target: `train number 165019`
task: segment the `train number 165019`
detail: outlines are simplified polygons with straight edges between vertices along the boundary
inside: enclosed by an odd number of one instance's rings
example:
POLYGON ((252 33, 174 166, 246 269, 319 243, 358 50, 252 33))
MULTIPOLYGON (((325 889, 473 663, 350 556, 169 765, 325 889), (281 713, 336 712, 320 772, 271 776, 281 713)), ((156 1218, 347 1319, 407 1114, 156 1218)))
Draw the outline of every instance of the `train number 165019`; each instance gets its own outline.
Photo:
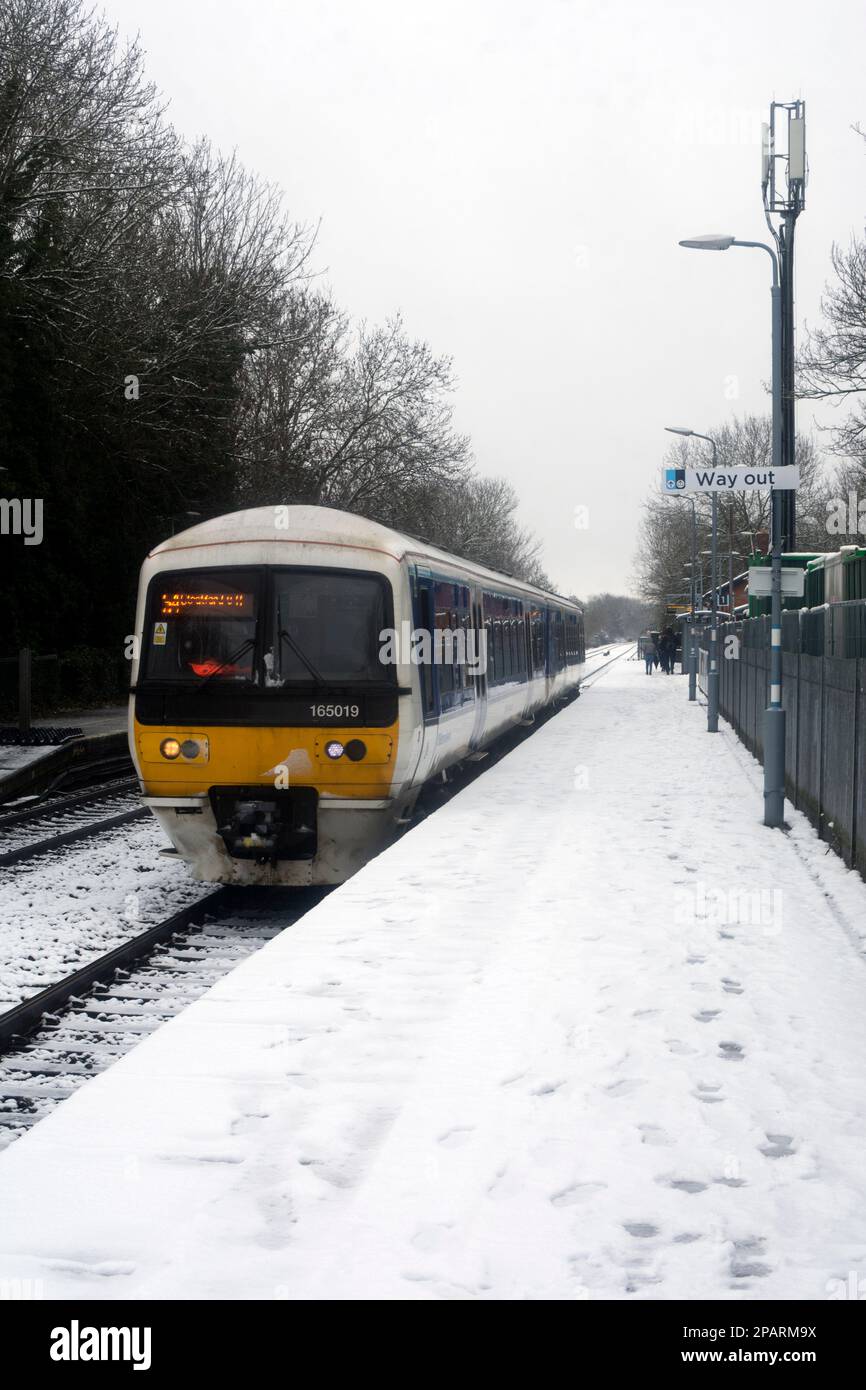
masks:
POLYGON ((358 704, 314 704, 310 706, 311 713, 314 718, 359 718, 360 709, 358 704))

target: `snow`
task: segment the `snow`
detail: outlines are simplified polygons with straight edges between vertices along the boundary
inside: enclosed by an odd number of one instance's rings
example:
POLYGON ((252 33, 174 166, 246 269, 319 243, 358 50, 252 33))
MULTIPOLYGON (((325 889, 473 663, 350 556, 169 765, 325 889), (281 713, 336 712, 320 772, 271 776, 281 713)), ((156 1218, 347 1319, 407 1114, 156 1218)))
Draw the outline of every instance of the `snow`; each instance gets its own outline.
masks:
POLYGON ((34 859, 0 869, 0 1010, 11 1007, 65 977, 86 963, 212 891, 208 887, 194 881, 181 861, 159 857, 158 851, 169 844, 155 819, 147 818, 43 854, 34 859))
POLYGON ((43 746, 21 747, 9 745, 0 745, 0 787, 5 777, 35 762, 44 757, 47 751, 54 751, 43 746))
POLYGON ((686 702, 685 681, 620 660, 577 701, 275 940, 0 1155, 0 1279, 39 1279, 45 1298, 747 1299, 832 1297, 854 1275, 866 1283, 866 983, 862 938, 866 889, 792 811, 790 836, 762 827, 761 771, 728 729, 707 736, 704 706, 686 702))

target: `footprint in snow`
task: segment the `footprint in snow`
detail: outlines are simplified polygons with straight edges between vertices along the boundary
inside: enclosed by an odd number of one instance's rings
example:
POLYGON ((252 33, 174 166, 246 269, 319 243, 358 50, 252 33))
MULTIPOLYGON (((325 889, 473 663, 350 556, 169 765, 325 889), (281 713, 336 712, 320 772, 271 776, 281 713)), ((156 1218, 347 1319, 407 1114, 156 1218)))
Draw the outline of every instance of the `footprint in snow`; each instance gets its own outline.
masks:
POLYGON ((265 1120, 269 1118, 268 1112, 249 1112, 240 1115, 231 1122, 230 1131, 233 1135, 251 1133, 258 1129, 265 1120))
POLYGON ((633 1238, 649 1238, 659 1234, 659 1228, 649 1222, 626 1222, 623 1227, 633 1238))
POLYGON ((525 1071, 509 1075, 502 1079, 499 1083, 501 1087, 506 1087, 512 1085, 521 1080, 526 1075, 525 1071))
POLYGON ((672 1054, 686 1056, 695 1054, 697 1050, 693 1047, 679 1039, 669 1039, 665 1041, 668 1049, 672 1054))
POLYGON ((450 1149, 460 1147, 467 1143, 471 1134, 475 1131, 473 1126, 457 1126, 445 1132, 439 1136, 437 1141, 439 1145, 450 1149))
POLYGON ((429 1252, 441 1250, 447 1244, 451 1227, 448 1223, 424 1225, 411 1237, 411 1244, 417 1249, 424 1252, 429 1252))
POLYGON ((731 1260, 731 1273, 734 1278, 741 1279, 752 1277, 764 1277, 773 1271, 771 1266, 761 1262, 760 1257, 765 1255, 765 1238, 749 1237, 735 1242, 731 1260))
POLYGON ((530 1091, 532 1095, 538 1097, 547 1096, 553 1094, 566 1084, 564 1080, 556 1080, 542 1083, 530 1091))
POLYGON ((701 1083, 697 1083, 696 1089, 692 1094, 703 1103, 720 1103, 725 1099, 720 1086, 701 1083))
POLYGON ((674 1142, 667 1133, 661 1126, 649 1123, 638 1125, 638 1129, 641 1134, 641 1142, 647 1144, 655 1146, 669 1146, 674 1142))
POLYGON ((707 1190, 707 1184, 697 1180, 685 1179, 681 1179, 659 1178, 659 1182, 675 1190, 693 1195, 707 1190))
POLYGON ((792 1145, 792 1136, 781 1134, 773 1134, 767 1133, 767 1144, 760 1147, 760 1151, 767 1157, 775 1159, 794 1155, 796 1151, 792 1145))
POLYGON ((742 994, 744 990, 742 985, 739 981, 725 977, 723 977, 721 982, 725 992, 731 994, 742 994))
POLYGON ((720 1015, 721 1010, 704 1009, 693 1015, 696 1021, 703 1023, 708 1023, 720 1015))
POLYGON ((743 1060, 745 1054, 743 1046, 735 1042, 729 1041, 721 1041, 719 1044, 720 1053, 723 1060, 743 1060))
POLYGON ((550 1202, 555 1208, 561 1208, 579 1204, 590 1200, 598 1193, 604 1190, 608 1184, 601 1182, 588 1181, 573 1184, 551 1195, 550 1202))
POLYGON ((605 1092, 614 1098, 618 1098, 632 1094, 647 1083, 641 1079, 623 1079, 604 1087, 605 1092))

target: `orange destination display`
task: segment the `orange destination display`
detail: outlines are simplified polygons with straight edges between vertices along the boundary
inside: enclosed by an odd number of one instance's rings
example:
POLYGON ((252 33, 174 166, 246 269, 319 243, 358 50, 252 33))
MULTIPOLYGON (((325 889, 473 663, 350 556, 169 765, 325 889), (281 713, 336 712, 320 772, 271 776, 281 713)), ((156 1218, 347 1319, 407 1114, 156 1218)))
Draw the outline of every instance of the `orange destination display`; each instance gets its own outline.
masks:
POLYGON ((160 616, 164 618, 183 616, 201 616, 252 617, 254 613, 254 596, 250 593, 216 589, 198 593, 181 591, 165 592, 161 594, 160 605, 160 616))

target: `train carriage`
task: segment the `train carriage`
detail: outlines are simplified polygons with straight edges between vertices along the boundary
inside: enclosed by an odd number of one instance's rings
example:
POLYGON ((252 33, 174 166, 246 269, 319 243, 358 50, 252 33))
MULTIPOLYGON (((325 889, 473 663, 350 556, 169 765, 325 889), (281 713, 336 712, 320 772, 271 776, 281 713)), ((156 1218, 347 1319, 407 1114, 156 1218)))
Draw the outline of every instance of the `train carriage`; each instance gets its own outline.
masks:
POLYGON ((164 542, 147 557, 141 572, 128 734, 145 801, 197 878, 205 881, 295 885, 340 883, 389 841, 398 825, 406 822, 423 785, 468 758, 478 757, 508 729, 578 692, 585 654, 582 612, 569 600, 477 566, 363 518, 319 506, 252 509, 207 521, 164 542))

